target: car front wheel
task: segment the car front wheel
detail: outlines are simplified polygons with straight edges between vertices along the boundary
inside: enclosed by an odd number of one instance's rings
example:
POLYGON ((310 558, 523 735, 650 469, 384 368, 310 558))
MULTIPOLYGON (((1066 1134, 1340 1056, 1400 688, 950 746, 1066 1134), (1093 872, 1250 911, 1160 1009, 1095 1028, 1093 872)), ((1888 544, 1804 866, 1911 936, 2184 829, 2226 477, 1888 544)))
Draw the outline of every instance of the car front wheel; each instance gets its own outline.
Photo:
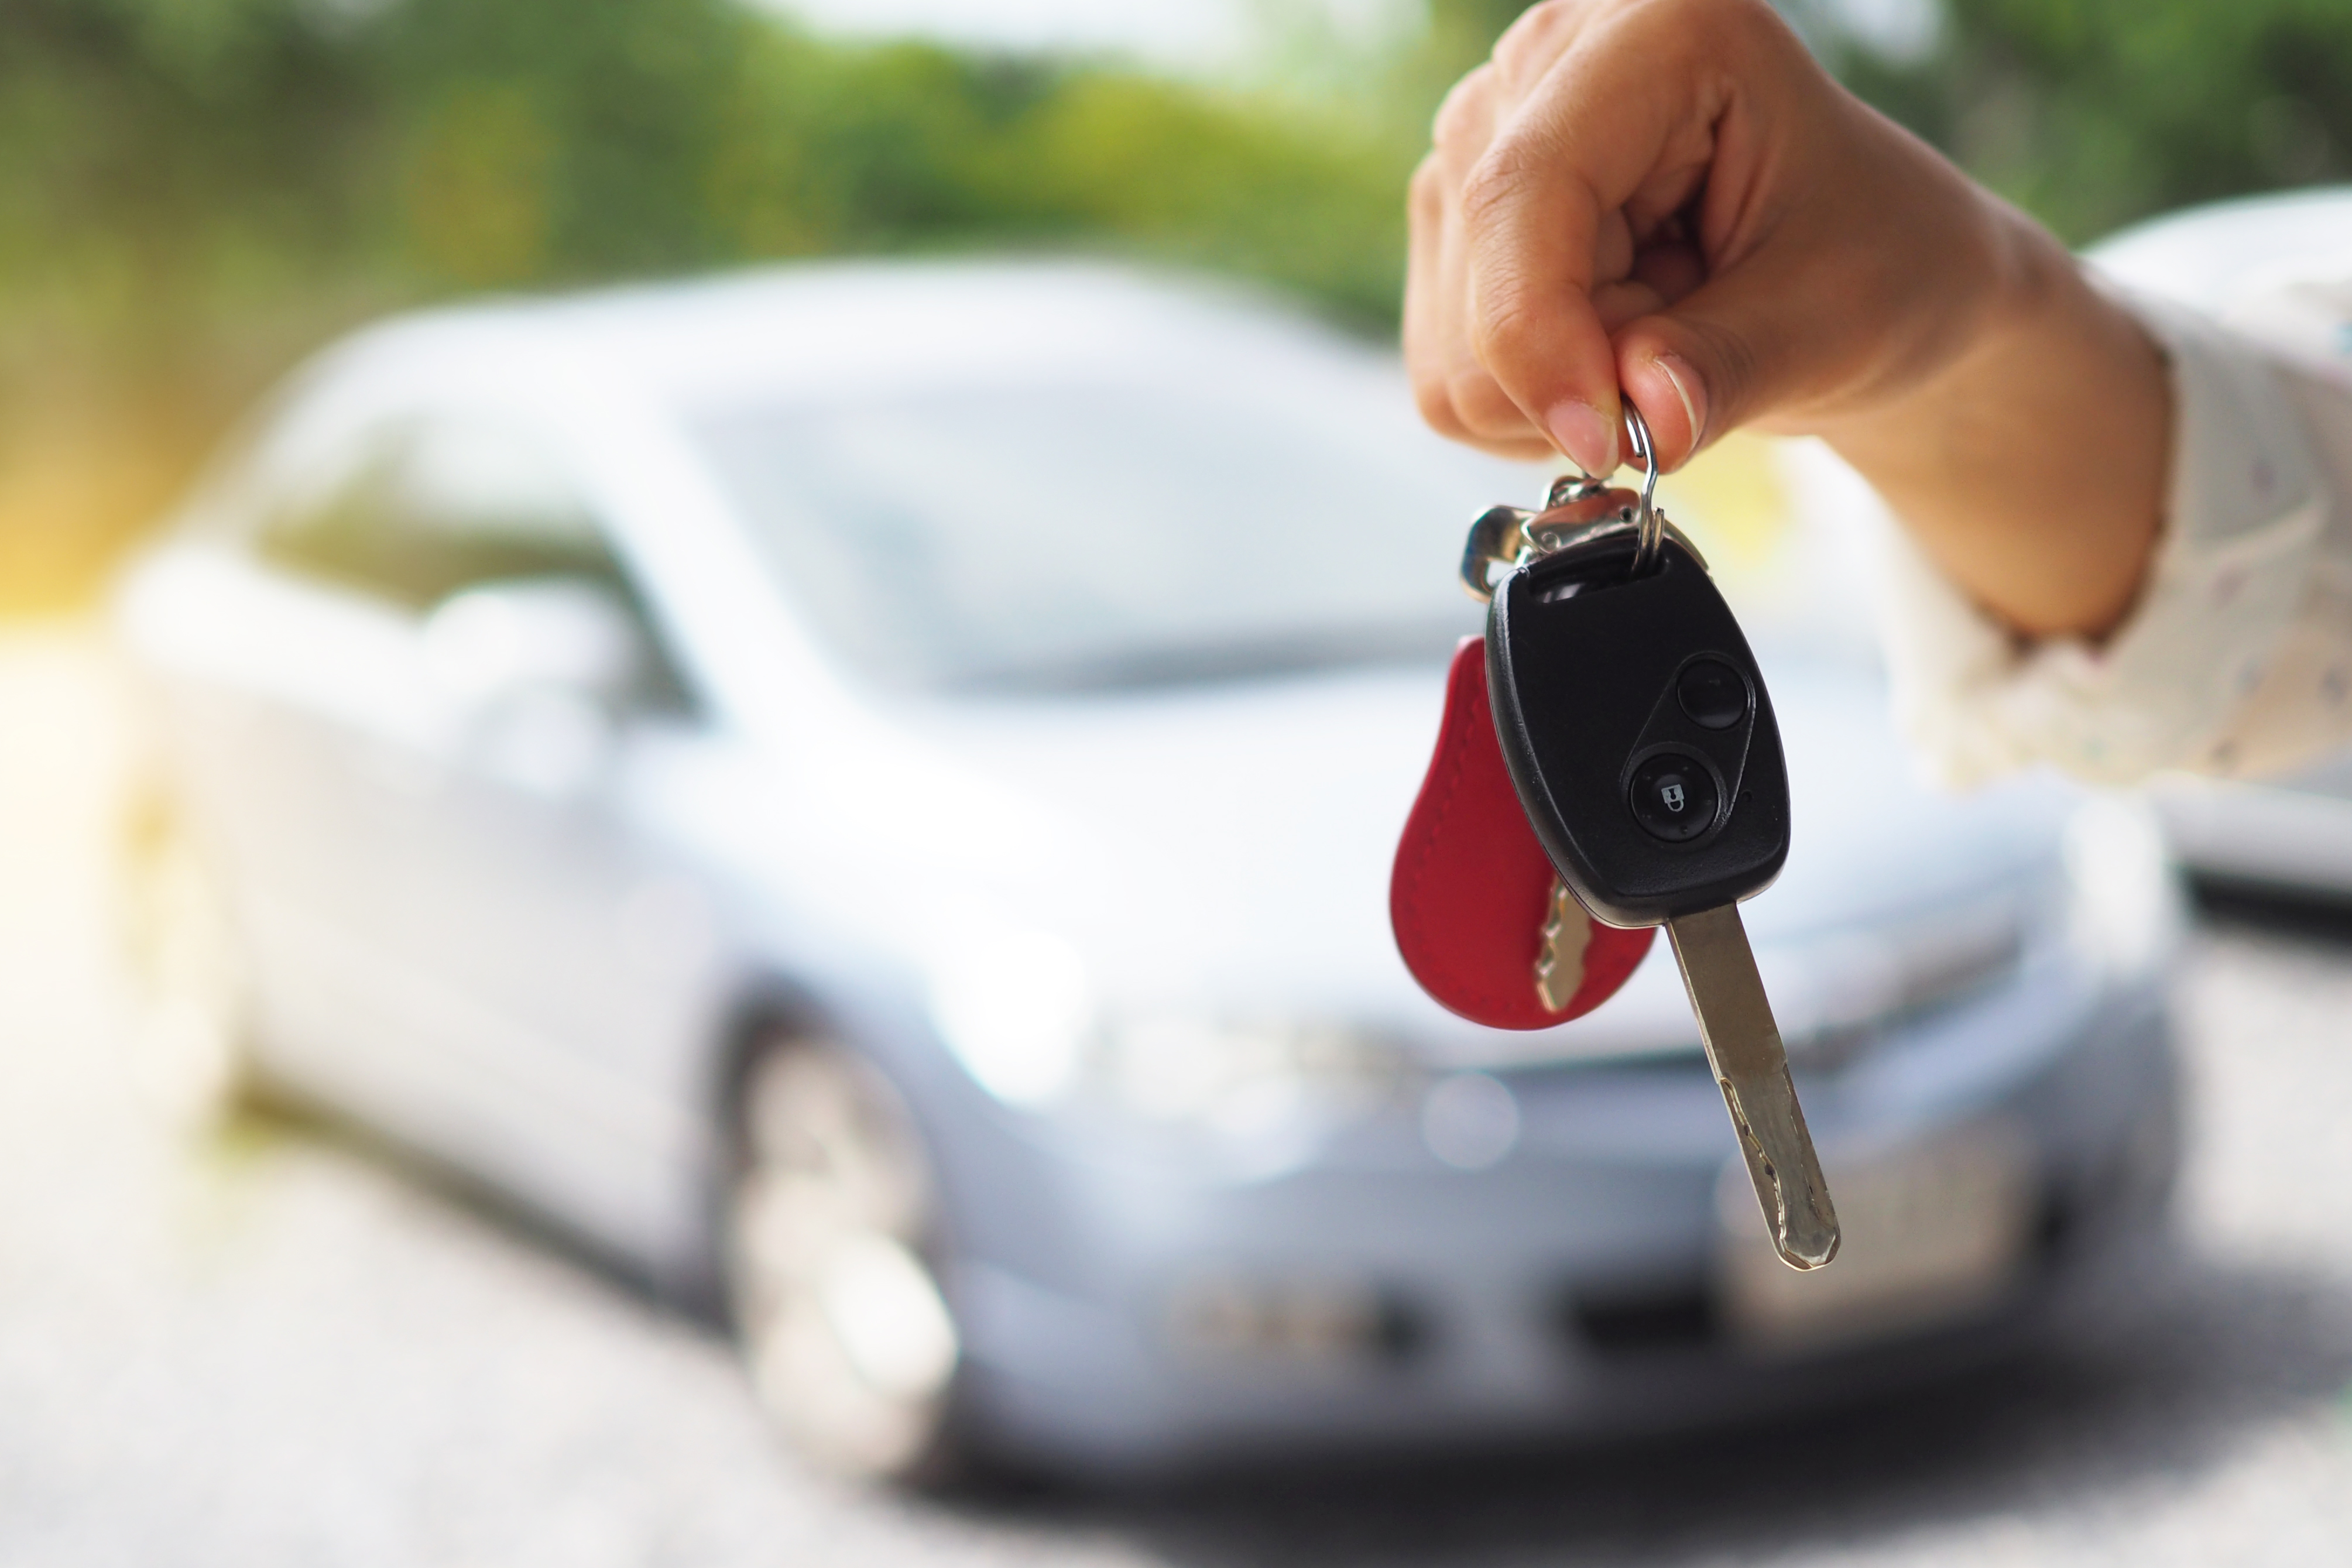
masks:
POLYGON ((196 1131, 225 1121, 249 1086, 248 1036, 252 1012, 250 975, 226 888, 178 812, 157 800, 131 811, 122 841, 117 891, 118 926, 133 1006, 131 1042, 133 1082, 142 1098, 172 1122, 196 1131))
POLYGON ((937 1211, 929 1164, 905 1103, 877 1071, 842 1046, 822 1040, 785 1038, 762 1050, 749 1068, 740 1101, 741 1123, 729 1194, 727 1240, 730 1304, 757 1396, 799 1448, 835 1470, 896 1479, 936 1479, 949 1465, 948 1415, 961 1345, 937 1272, 937 1211))

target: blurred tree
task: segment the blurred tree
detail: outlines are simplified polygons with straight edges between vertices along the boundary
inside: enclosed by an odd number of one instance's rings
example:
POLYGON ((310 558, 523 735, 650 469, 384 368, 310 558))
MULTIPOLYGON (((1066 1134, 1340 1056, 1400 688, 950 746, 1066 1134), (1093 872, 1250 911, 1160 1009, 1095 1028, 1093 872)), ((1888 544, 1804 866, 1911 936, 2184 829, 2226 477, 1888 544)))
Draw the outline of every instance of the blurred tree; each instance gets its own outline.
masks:
POLYGON ((365 249, 354 237, 369 220, 352 169, 367 162, 353 63, 316 5, 299 0, 0 0, 0 604, 49 603, 87 584, 98 550, 169 491, 227 405, 337 309, 324 302, 364 288, 365 249))
POLYGON ((134 342, 167 339, 188 317, 194 301, 215 289, 278 287, 304 275, 325 238, 352 220, 351 168, 356 154, 352 62, 302 0, 0 0, 0 280, 7 288, 6 325, 26 324, 26 294, 40 300, 47 324, 126 325, 134 342))
POLYGON ((406 258, 430 280, 470 286, 652 272, 709 262, 722 251, 708 209, 706 172, 721 132, 724 90, 764 24, 727 0, 406 0, 387 7, 360 45, 400 155, 406 258))
POLYGON ((2181 204, 2260 190, 2340 179, 2352 172, 2352 6, 2340 0, 1947 0, 1939 46, 1920 59, 1891 63, 1853 44, 1832 51, 1842 74, 1861 92, 2077 243, 2090 240, 2121 224, 2181 204))

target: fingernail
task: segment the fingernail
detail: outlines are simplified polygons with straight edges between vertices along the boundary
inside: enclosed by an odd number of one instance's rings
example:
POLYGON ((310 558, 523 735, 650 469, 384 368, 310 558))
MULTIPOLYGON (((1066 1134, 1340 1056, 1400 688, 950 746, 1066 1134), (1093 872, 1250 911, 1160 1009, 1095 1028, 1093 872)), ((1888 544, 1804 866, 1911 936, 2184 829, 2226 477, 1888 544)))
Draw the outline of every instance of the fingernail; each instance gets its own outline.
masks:
POLYGON ((1595 407, 1580 401, 1568 400, 1555 405, 1547 416, 1547 425, 1554 444, 1589 473, 1600 476, 1610 476, 1620 465, 1618 432, 1613 422, 1605 418, 1595 407))
POLYGON ((1667 353, 1656 356, 1653 362, 1667 380, 1680 402, 1686 419, 1690 440, 1685 457, 1697 450, 1705 436, 1706 413, 1705 384, 1693 369, 1676 355, 1667 353))

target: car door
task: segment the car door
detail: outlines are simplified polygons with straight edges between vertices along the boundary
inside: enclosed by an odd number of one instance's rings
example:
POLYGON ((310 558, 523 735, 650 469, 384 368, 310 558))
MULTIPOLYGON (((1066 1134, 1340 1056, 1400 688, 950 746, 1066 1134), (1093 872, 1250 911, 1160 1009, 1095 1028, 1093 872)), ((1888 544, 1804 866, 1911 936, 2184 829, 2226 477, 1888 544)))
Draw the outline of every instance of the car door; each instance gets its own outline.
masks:
POLYGON ((632 1251, 660 1248, 677 1220, 679 1176, 701 1154, 689 1060, 708 1027, 716 963, 710 914, 700 886, 633 825, 630 781, 646 755, 690 742, 699 718, 584 491, 549 443, 490 416, 438 414, 401 420, 370 440, 344 482, 270 518, 257 538, 254 559, 277 591, 304 601, 309 617, 283 656, 347 671, 342 680, 293 684, 255 727, 279 787, 244 837, 274 841, 261 967, 281 1023, 272 1048, 294 1077, 437 1154, 483 1174, 632 1251), (631 668, 596 688, 553 677, 533 640, 597 632, 624 630, 631 668))

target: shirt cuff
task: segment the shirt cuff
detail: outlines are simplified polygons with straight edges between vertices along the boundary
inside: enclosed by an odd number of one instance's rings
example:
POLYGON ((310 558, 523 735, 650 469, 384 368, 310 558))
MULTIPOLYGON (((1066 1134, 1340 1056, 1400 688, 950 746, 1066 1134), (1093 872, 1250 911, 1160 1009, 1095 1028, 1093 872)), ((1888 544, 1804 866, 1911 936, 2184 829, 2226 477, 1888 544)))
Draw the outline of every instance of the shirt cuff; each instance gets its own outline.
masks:
POLYGON ((2138 601, 2122 626, 2098 647, 2071 637, 2023 642, 1980 610, 1935 569, 1899 529, 1887 529, 1882 566, 1883 632, 1897 722, 1944 781, 1967 788, 2043 761, 2095 784, 2130 784, 2160 768, 2205 763, 2237 708, 2259 685, 2299 604, 2326 509, 2300 414, 2257 347, 2204 318, 2162 302, 2110 290, 2165 350, 2175 393, 2175 435, 2163 529, 2138 601))

